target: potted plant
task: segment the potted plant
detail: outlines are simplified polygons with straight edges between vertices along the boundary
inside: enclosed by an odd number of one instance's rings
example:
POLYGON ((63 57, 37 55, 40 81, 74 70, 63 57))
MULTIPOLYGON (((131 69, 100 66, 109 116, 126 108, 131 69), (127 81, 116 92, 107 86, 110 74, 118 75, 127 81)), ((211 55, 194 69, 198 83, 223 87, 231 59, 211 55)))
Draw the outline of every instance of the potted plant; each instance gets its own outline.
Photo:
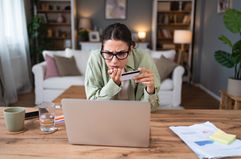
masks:
MULTIPOLYGON (((217 62, 224 66, 228 68, 233 68, 234 70, 234 76, 229 78, 228 81, 227 91, 230 95, 237 96, 241 96, 241 39, 240 37, 236 42, 232 43, 225 35, 221 35, 218 39, 231 48, 231 52, 222 51, 224 50, 219 50, 215 52, 215 58, 217 62)), ((233 9, 228 9, 224 14, 223 18, 225 26, 230 32, 234 33, 238 33, 241 38, 241 12, 237 10, 233 9)))
POLYGON ((78 33, 79 39, 79 41, 89 41, 89 35, 88 37, 89 33, 87 29, 80 28, 82 29, 79 29, 78 33))
POLYGON ((47 29, 46 24, 45 26, 46 21, 43 16, 38 15, 37 12, 37 7, 39 4, 39 0, 32 0, 32 7, 33 5, 32 12, 32 17, 30 22, 28 25, 28 30, 29 44, 30 50, 31 64, 33 65, 40 62, 44 60, 42 55, 42 51, 45 49, 47 49, 50 44, 49 40, 46 37, 47 33, 47 29))
POLYGON ((46 27, 44 26, 44 22, 41 16, 35 15, 32 19, 28 26, 29 43, 30 45, 30 53, 32 61, 32 64, 38 63, 42 61, 43 59, 43 57, 41 57, 41 54, 44 49, 46 46, 45 36, 46 34, 46 27))

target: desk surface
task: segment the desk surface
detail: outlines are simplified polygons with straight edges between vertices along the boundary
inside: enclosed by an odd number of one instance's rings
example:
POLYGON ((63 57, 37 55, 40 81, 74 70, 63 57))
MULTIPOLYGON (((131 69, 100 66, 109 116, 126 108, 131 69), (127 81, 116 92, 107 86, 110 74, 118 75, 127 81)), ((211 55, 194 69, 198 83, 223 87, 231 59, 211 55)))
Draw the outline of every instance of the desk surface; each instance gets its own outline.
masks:
POLYGON ((26 132, 17 134, 9 133, 5 128, 3 118, 3 108, 0 108, 0 158, 8 159, 11 158, 23 159, 30 158, 79 158, 85 158, 83 159, 91 158, 95 159, 102 158, 106 159, 115 158, 124 158, 131 159, 136 158, 155 159, 166 158, 181 158, 190 159, 197 158, 195 154, 168 128, 169 126, 180 125, 190 125, 201 122, 210 121, 214 123, 218 127, 226 132, 236 134, 238 138, 241 138, 241 110, 161 110, 151 115, 151 135, 150 148, 137 148, 115 147, 96 146, 76 145, 72 145, 68 144, 65 128, 64 126, 59 126, 60 130, 52 134, 44 134, 39 129, 39 123, 38 119, 34 119, 25 121, 26 132))
POLYGON ((61 100, 64 98, 73 98, 86 99, 85 89, 84 86, 73 85, 68 88, 56 98, 52 101, 54 103, 58 105, 60 105, 61 104, 61 100))

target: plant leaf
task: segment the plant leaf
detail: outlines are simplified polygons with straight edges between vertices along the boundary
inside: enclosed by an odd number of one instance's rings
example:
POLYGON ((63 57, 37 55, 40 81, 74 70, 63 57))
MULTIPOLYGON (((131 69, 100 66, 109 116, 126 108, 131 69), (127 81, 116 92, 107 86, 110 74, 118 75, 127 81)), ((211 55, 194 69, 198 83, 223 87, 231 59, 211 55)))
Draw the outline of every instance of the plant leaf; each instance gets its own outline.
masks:
POLYGON ((233 46, 232 53, 232 58, 235 64, 236 64, 240 63, 241 65, 241 40, 237 41, 233 46))
POLYGON ((215 58, 217 62, 224 66, 228 68, 230 68, 234 67, 235 64, 234 63, 232 59, 232 58, 231 54, 221 50, 219 50, 215 52, 215 58))
POLYGON ((241 29, 241 12, 237 10, 233 9, 228 9, 225 13, 223 18, 224 22, 226 28, 233 33, 239 33, 241 29))
POLYGON ((222 35, 221 36, 220 35, 218 39, 232 48, 232 43, 226 36, 222 35))

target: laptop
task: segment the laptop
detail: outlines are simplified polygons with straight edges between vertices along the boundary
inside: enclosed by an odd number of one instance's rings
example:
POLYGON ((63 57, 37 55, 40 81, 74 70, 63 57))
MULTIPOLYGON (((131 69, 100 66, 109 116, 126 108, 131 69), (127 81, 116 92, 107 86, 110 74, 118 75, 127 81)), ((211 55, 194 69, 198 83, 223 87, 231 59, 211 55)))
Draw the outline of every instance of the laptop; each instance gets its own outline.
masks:
POLYGON ((70 144, 98 145, 113 146, 138 147, 149 147, 150 125, 150 105, 148 102, 138 101, 105 100, 96 100, 74 99, 63 99, 61 102, 63 110, 68 140, 70 144))

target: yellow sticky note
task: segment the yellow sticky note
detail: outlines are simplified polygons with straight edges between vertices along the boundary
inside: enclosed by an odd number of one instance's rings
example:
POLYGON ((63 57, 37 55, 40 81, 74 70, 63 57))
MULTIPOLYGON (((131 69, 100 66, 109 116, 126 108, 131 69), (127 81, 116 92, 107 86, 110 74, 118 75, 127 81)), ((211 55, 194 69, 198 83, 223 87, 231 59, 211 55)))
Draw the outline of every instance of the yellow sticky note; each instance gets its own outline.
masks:
POLYGON ((215 132, 215 133, 209 136, 209 138, 215 141, 225 144, 229 144, 233 142, 236 138, 236 135, 230 134, 228 134, 223 131, 219 129, 215 132))

